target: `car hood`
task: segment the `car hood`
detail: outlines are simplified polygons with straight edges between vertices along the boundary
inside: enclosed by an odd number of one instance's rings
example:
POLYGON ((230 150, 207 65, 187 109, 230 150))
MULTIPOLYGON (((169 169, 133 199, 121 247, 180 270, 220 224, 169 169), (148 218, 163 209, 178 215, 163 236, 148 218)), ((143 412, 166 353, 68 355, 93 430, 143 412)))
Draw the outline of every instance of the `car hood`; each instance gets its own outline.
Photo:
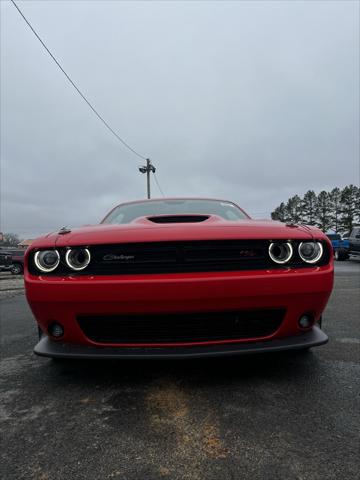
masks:
POLYGON ((314 227, 291 225, 287 225, 278 221, 245 219, 238 221, 228 221, 214 215, 209 215, 205 220, 192 222, 188 220, 184 223, 177 222, 165 223, 154 223, 154 217, 141 217, 129 224, 115 225, 103 224, 83 227, 50 234, 34 242, 32 247, 55 246, 59 247, 76 246, 83 246, 97 244, 133 243, 172 241, 220 240, 251 239, 255 240, 264 239, 274 240, 279 239, 301 239, 305 240, 310 238, 325 239, 325 235, 318 229, 314 227))

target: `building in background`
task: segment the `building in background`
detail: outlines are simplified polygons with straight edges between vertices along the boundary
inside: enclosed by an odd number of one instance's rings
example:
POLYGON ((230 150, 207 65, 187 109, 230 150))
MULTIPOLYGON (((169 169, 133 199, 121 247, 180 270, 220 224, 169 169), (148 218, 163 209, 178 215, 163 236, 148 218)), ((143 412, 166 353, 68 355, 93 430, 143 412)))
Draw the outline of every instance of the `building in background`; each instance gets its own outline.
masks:
POLYGON ((31 243, 35 240, 33 239, 24 239, 26 240, 22 240, 19 244, 18 242, 18 247, 22 248, 26 248, 31 245, 31 243))

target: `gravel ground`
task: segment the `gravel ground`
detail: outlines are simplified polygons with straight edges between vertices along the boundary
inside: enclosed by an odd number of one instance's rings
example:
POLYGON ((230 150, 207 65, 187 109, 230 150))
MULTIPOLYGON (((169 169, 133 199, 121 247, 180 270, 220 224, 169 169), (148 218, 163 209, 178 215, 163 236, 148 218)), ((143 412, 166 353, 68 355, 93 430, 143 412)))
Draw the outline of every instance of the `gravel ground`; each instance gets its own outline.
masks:
POLYGON ((0 411, 1 445, 0 474, 8 480, 28 479, 45 480, 75 479, 168 480, 226 480, 230 479, 273 480, 359 479, 359 361, 360 261, 336 263, 335 289, 324 316, 324 329, 330 337, 330 342, 305 354, 284 353, 209 360, 126 362, 83 361, 60 364, 32 355, 32 349, 37 340, 35 323, 22 293, 0 301, 1 313, 0 411))

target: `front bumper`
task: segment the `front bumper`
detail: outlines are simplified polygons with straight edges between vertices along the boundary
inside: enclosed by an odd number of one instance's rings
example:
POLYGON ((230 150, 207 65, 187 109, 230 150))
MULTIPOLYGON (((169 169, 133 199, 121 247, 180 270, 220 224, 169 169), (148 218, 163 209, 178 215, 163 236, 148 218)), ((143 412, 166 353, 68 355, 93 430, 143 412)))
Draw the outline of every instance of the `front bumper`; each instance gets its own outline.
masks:
POLYGON ((292 337, 247 343, 190 347, 177 347, 165 348, 161 347, 145 348, 134 348, 98 347, 68 344, 52 341, 46 336, 42 337, 38 344, 34 347, 34 353, 40 356, 56 358, 83 359, 125 359, 170 358, 179 359, 209 357, 226 356, 283 351, 288 350, 299 350, 317 346, 324 344, 328 342, 328 337, 320 328, 315 326, 312 330, 292 337))
MULTIPOLYGON (((247 343, 252 343, 251 348, 263 341, 266 348, 270 348, 266 340, 276 341, 280 339, 299 338, 302 333, 298 326, 298 318, 305 313, 310 313, 318 323, 331 292, 333 281, 333 264, 327 266, 296 270, 285 269, 280 270, 206 273, 111 277, 61 277, 57 278, 35 277, 26 272, 25 281, 27 298, 41 330, 46 333, 51 322, 58 322, 64 326, 65 333, 60 344, 95 348, 96 353, 103 346, 108 353, 110 348, 121 348, 125 352, 145 352, 115 343, 104 344, 92 340, 85 335, 77 320, 79 316, 126 315, 165 315, 209 312, 236 311, 270 309, 286 309, 285 317, 279 329, 270 337, 239 339, 239 346, 230 345, 222 347, 219 342, 214 341, 212 346, 202 344, 196 352, 208 348, 211 353, 214 346, 216 352, 241 349, 247 343)), ((184 352, 190 352, 191 345, 184 345, 184 352)), ((177 345, 173 343, 174 353, 180 352, 177 345)), ((140 348, 156 348, 150 344, 140 348)))

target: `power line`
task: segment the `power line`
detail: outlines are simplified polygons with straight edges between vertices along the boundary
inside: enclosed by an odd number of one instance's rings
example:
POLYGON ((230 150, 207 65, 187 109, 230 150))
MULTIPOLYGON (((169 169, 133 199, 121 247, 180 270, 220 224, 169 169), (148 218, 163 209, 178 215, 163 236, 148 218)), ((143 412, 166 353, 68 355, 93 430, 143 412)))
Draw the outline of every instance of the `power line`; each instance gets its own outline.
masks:
POLYGON ((163 197, 165 197, 163 190, 162 190, 158 180, 157 177, 156 173, 154 171, 153 175, 154 174, 155 181, 159 190, 163 197))
POLYGON ((133 153, 144 160, 146 160, 146 157, 142 155, 135 150, 118 135, 106 121, 97 111, 93 105, 89 101, 69 76, 55 57, 51 52, 27 19, 22 12, 14 0, 11 1, 31 30, 40 42, 44 48, 68 80, 82 98, 87 104, 93 112, 98 118, 118 140, 127 148, 133 153))

